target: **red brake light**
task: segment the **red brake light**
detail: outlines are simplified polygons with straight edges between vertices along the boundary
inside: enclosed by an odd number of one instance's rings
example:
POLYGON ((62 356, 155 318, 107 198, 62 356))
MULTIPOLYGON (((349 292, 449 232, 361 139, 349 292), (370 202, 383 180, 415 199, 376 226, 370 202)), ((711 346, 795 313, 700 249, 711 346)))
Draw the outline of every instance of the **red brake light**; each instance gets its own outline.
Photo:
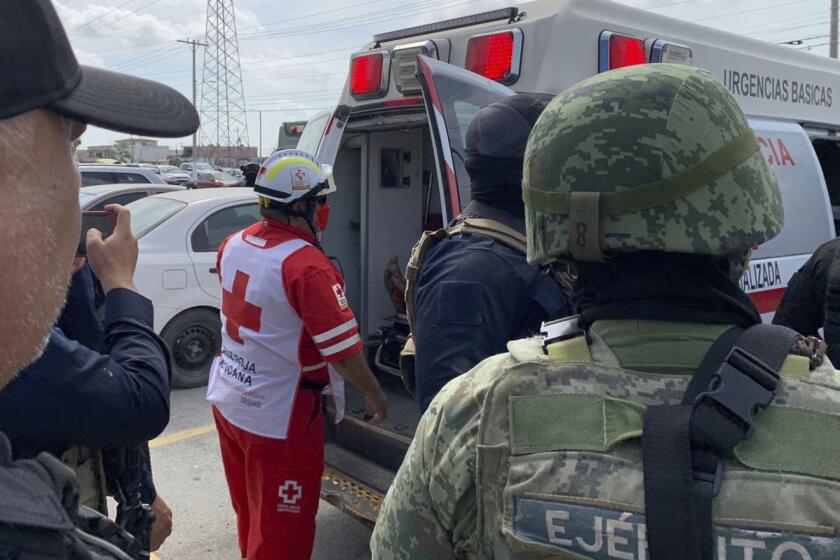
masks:
POLYGON ((468 39, 465 67, 469 70, 490 79, 502 82, 511 83, 518 78, 518 63, 521 47, 521 33, 518 29, 504 32, 477 36, 468 39))
POLYGON ((647 63, 645 44, 644 40, 633 37, 607 32, 603 32, 601 40, 601 52, 599 68, 600 72, 635 65, 647 63))
POLYGON ((354 96, 363 96, 378 95, 382 93, 383 87, 384 53, 375 53, 358 56, 352 59, 351 64, 350 80, 351 94, 354 96))

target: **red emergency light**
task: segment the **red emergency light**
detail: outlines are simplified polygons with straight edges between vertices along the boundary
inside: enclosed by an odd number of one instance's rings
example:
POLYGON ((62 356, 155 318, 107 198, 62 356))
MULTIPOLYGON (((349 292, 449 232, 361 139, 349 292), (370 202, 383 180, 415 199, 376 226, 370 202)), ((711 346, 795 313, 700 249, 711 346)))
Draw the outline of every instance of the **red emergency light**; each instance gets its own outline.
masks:
POLYGON ((518 79, 520 70, 522 38, 521 30, 514 29, 508 31, 492 33, 474 36, 468 40, 466 56, 465 68, 487 78, 507 84, 511 84, 518 79))
POLYGON ((386 51, 379 52, 359 54, 354 56, 351 61, 350 80, 350 90, 353 97, 362 99, 382 96, 387 90, 390 55, 386 51))
POLYGON ((647 62, 645 43, 643 39, 619 34, 607 31, 601 33, 599 49, 599 72, 601 72, 634 65, 643 64, 647 62))

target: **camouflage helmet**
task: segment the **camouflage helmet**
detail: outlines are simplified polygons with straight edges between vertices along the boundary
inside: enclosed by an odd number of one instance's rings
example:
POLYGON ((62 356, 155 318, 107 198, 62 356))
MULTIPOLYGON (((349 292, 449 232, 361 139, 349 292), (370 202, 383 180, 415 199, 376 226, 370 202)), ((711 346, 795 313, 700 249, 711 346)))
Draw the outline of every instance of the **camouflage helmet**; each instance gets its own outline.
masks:
POLYGON ((773 237, 781 230, 784 221, 781 195, 775 176, 760 152, 757 141, 734 97, 705 70, 683 65, 653 64, 630 67, 600 74, 572 86, 552 100, 531 132, 525 156, 523 184, 528 242, 528 262, 544 263, 568 256, 579 261, 603 261, 605 254, 648 250, 721 256, 742 252, 773 237))

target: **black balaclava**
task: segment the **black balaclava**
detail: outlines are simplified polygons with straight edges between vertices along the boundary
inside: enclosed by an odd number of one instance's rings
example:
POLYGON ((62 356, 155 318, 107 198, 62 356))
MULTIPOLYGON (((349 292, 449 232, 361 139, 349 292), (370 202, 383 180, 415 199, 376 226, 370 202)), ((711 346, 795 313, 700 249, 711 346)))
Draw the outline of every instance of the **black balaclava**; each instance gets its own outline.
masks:
POLYGON ((486 106, 477 112, 468 126, 465 137, 465 166, 471 180, 472 199, 505 210, 519 216, 524 216, 521 186, 524 154, 530 132, 548 102, 523 94, 518 94, 486 106))

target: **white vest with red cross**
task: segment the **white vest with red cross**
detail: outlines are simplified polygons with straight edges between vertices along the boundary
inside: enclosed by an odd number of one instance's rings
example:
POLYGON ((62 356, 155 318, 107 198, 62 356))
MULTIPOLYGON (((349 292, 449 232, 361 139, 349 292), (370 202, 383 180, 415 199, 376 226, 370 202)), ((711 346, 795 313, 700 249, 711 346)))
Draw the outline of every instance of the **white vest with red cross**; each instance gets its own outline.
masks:
MULTIPOLYGON (((327 363, 301 364, 299 349, 304 330, 303 321, 289 303, 284 287, 283 266, 286 259, 310 244, 300 239, 289 240, 273 247, 265 247, 265 240, 239 233, 229 239, 220 261, 222 297, 222 349, 211 367, 207 398, 229 422, 250 433, 276 439, 286 439, 295 400, 303 374, 327 367, 327 363)), ((329 367, 330 392, 335 400, 338 414, 343 412, 343 382, 331 366, 329 367)))

